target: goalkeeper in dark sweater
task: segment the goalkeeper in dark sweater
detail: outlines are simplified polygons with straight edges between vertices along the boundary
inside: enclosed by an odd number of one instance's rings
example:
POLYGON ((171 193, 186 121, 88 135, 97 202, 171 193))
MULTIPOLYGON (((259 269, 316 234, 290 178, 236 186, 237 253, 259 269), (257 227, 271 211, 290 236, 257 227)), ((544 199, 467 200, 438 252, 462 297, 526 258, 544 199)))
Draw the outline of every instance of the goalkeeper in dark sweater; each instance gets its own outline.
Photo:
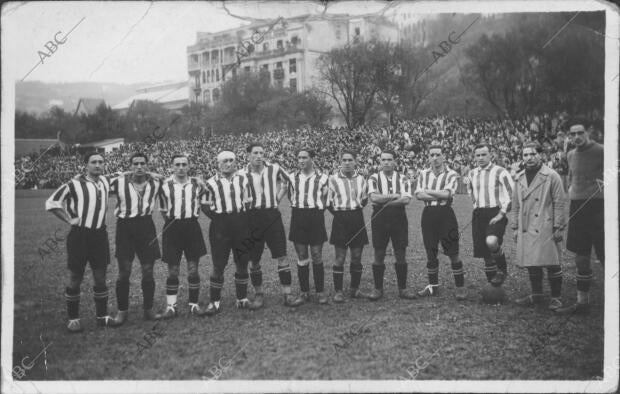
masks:
POLYGON ((572 122, 569 131, 570 138, 575 147, 567 156, 569 168, 568 176, 570 207, 566 249, 576 254, 575 260, 577 271, 576 277, 577 283, 577 303, 568 307, 556 309, 558 313, 574 313, 585 314, 589 312, 589 291, 592 278, 592 270, 590 264, 590 258, 593 246, 600 263, 604 265, 604 223, 605 219, 603 193, 604 171, 604 146, 590 139, 585 122, 572 122))

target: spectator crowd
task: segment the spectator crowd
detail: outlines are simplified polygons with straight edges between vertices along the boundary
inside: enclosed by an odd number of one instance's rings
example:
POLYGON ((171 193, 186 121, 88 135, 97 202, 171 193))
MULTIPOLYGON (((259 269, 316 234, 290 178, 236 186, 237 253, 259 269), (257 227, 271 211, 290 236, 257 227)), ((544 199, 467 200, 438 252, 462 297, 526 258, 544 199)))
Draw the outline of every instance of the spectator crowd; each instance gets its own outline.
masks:
MULTIPOLYGON (((543 161, 565 178, 567 174, 566 153, 570 147, 566 126, 566 113, 558 116, 532 116, 519 120, 488 120, 441 116, 412 120, 395 121, 392 126, 364 125, 351 131, 341 128, 304 128, 292 130, 280 130, 257 134, 225 134, 182 140, 167 139, 165 135, 161 140, 155 141, 128 143, 105 155, 106 172, 127 171, 129 167, 128 159, 132 153, 139 151, 149 154, 151 170, 166 175, 171 174, 170 161, 173 155, 179 153, 188 155, 193 168, 190 174, 207 178, 215 174, 217 168, 215 158, 219 151, 226 149, 236 152, 239 167, 247 163, 246 147, 253 142, 261 142, 264 146, 268 161, 277 162, 290 172, 297 167, 296 153, 299 148, 311 148, 316 152, 315 165, 322 170, 332 173, 339 167, 338 153, 345 149, 352 150, 358 153, 358 171, 367 176, 379 170, 379 158, 382 150, 393 150, 398 156, 399 170, 408 174, 415 181, 418 171, 427 166, 427 157, 425 149, 432 141, 438 141, 442 146, 448 165, 462 175, 458 191, 465 192, 464 177, 473 166, 473 149, 477 142, 485 141, 494 148, 494 162, 508 169, 514 175, 519 170, 521 163, 521 146, 525 141, 536 140, 543 144, 543 161)), ((16 188, 55 188, 83 170, 84 165, 81 154, 74 147, 64 151, 51 149, 42 154, 16 158, 16 188)), ((602 133, 594 128, 591 132, 592 138, 602 143, 602 133)))

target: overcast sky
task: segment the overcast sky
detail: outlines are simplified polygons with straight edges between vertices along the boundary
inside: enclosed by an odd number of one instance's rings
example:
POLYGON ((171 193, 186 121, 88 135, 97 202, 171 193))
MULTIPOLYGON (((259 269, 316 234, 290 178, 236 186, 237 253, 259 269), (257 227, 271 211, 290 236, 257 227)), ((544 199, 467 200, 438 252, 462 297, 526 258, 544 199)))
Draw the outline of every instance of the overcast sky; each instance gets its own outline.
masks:
MULTIPOLYGON (((14 80, 19 81, 41 60, 38 51, 49 52, 44 46, 56 36, 60 40, 75 27, 55 53, 46 58, 26 77, 24 81, 65 82, 115 82, 120 83, 157 82, 168 80, 178 81, 187 79, 186 47, 195 43, 196 31, 214 32, 239 26, 247 22, 229 15, 219 2, 22 2, 2 3, 2 55, 11 52, 11 62, 15 69, 14 80)), ((268 18, 286 17, 310 13, 320 14, 324 7, 318 2, 249 2, 226 2, 226 7, 232 13, 243 17, 268 18)), ((328 12, 366 13, 379 11, 386 3, 376 2, 329 4, 328 12)))

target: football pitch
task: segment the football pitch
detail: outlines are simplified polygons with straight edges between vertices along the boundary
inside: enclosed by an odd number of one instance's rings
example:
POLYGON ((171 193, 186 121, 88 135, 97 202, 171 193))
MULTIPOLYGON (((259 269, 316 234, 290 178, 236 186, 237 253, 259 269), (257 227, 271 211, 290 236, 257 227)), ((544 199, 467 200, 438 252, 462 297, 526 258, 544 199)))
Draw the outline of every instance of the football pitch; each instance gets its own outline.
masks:
MULTIPOLYGON (((222 295, 223 312, 213 317, 198 318, 188 315, 186 267, 184 259, 181 266, 178 319, 156 323, 143 321, 139 261, 134 261, 131 283, 129 321, 120 328, 96 328, 91 273, 88 267, 82 287, 80 310, 84 332, 71 335, 65 330, 66 310, 64 291, 67 281, 65 244, 60 240, 57 251, 41 259, 39 251, 49 238, 65 238, 69 228, 44 209, 45 200, 53 190, 33 191, 18 190, 15 202, 15 248, 13 365, 18 366, 27 355, 27 363, 40 355, 20 380, 126 380, 275 379, 350 379, 485 380, 526 379, 589 380, 603 375, 604 305, 603 267, 593 262, 594 277, 591 293, 592 310, 589 316, 554 316, 546 307, 526 308, 516 306, 511 300, 530 291, 527 272, 514 266, 514 247, 511 230, 507 229, 504 245, 510 273, 504 287, 511 301, 503 305, 480 304, 479 290, 486 285, 482 259, 472 259, 471 202, 467 195, 457 195, 453 206, 462 231, 460 251, 464 266, 468 300, 459 302, 454 299, 454 283, 448 258, 440 255, 440 294, 436 297, 413 300, 398 299, 393 254, 388 247, 384 285, 385 295, 379 302, 346 298, 345 304, 321 305, 309 303, 293 309, 283 306, 276 265, 266 249, 262 259, 265 307, 258 311, 236 310, 232 258, 227 267, 222 295)), ((420 228, 421 202, 414 200, 407 208, 409 224, 408 287, 419 290, 427 284, 426 259, 420 228)), ((576 297, 575 268, 571 255, 565 251, 562 268, 564 273, 563 303, 573 303, 576 297)), ((166 266, 159 260, 154 269, 156 281, 155 310, 165 306, 166 266)), ((361 289, 368 291, 372 288, 372 246, 364 248, 361 289)), ((200 303, 206 307, 211 260, 208 254, 200 260, 201 291, 200 303)), ((323 254, 326 288, 333 294, 332 268, 334 248, 326 242, 323 254)), ((115 282, 118 270, 114 257, 108 269, 109 307, 111 314, 116 312, 115 282)), ((115 223, 112 197, 107 219, 111 252, 114 256, 115 223)), ((288 242, 288 259, 292 266, 294 292, 298 292, 295 251, 288 242)), ((288 235, 290 209, 286 198, 280 207, 288 235)), ((158 232, 162 230, 163 219, 157 212, 154 217, 158 232)), ((204 237, 208 234, 208 218, 200 217, 204 237)), ((350 279, 347 257, 344 285, 346 290, 350 279)), ((330 233, 332 216, 326 211, 326 227, 330 233)), ((549 288, 545 278, 544 288, 548 302, 549 288)), ((370 219, 370 207, 365 208, 365 219, 370 219)))

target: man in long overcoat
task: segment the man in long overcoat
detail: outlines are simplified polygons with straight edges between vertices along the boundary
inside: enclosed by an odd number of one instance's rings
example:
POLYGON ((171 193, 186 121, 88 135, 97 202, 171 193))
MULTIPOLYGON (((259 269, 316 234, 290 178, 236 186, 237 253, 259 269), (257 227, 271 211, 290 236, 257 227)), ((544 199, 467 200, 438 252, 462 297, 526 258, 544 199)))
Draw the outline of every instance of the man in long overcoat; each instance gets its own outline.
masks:
POLYGON ((562 274, 560 262, 561 254, 562 231, 565 226, 565 208, 566 198, 561 178, 558 173, 543 164, 541 157, 542 148, 537 142, 528 142, 523 145, 523 159, 525 170, 518 173, 512 199, 513 206, 511 211, 513 234, 517 245, 516 262, 518 266, 527 268, 531 284, 532 293, 514 301, 519 305, 526 306, 543 303, 543 267, 547 268, 548 279, 551 290, 551 300, 548 307, 552 310, 562 307, 561 296, 562 274))

